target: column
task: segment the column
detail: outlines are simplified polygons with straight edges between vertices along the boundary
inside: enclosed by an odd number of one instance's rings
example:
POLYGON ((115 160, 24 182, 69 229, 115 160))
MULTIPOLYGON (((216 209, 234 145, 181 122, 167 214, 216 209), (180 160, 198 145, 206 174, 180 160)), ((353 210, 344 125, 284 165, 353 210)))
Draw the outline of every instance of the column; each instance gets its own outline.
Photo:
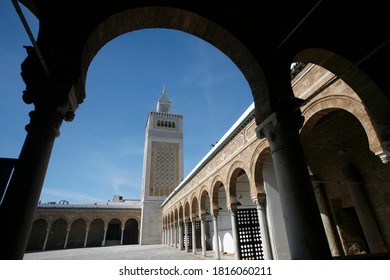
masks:
POLYGON ((124 228, 121 228, 121 234, 120 245, 123 245, 123 238, 124 232, 124 228))
POLYGON ((84 243, 84 247, 83 245, 84 249, 87 245, 87 242, 89 230, 89 228, 87 228, 86 231, 84 243))
POLYGON ((172 244, 172 240, 173 242, 172 235, 172 227, 171 223, 168 227, 168 238, 169 236, 168 240, 169 238, 169 244, 168 244, 171 248, 172 244))
POLYGON ((258 198, 254 199, 254 204, 255 202, 258 214, 258 216, 260 229, 260 233, 262 245, 263 256, 264 260, 271 260, 272 258, 269 236, 268 224, 266 214, 265 199, 265 195, 263 196, 259 196, 258 198))
POLYGON ((170 243, 171 247, 174 247, 174 225, 173 222, 170 226, 171 240, 171 245, 170 243))
MULTIPOLYGON (((3 245, 0 254, 2 259, 23 259, 38 202, 55 140, 59 135, 59 128, 64 120, 72 120, 74 116, 74 109, 78 106, 76 97, 72 104, 69 100, 73 83, 69 78, 71 74, 63 63, 70 65, 68 57, 61 62, 60 56, 56 56, 51 51, 57 62, 52 64, 58 71, 55 79, 49 79, 43 70, 41 63, 32 48, 28 48, 28 56, 22 64, 22 70, 21 74, 26 86, 23 96, 23 101, 28 104, 34 104, 34 109, 30 114, 30 122, 26 127, 27 134, 12 176, 0 207, 0 219, 3 225, 7 225, 7 230, 2 232, 3 245)), ((50 55, 46 55, 46 59, 50 60, 50 55)))
POLYGON ((183 224, 181 220, 179 220, 179 250, 183 250, 183 224))
POLYGON ((274 113, 256 128, 258 137, 266 137, 270 145, 277 183, 279 191, 283 214, 285 222, 288 242, 292 259, 330 259, 331 255, 314 194, 298 132, 303 123, 303 118, 299 112, 293 113, 279 113, 274 113))
POLYGON ((174 223, 174 247, 177 248, 178 244, 177 240, 178 234, 178 232, 177 223, 174 223))
POLYGON ((313 183, 314 191, 321 217, 323 223, 327 238, 330 249, 332 256, 340 256, 339 246, 338 245, 334 232, 330 218, 330 215, 325 196, 323 188, 321 184, 314 182, 313 183))
POLYGON ((200 216, 201 228, 201 242, 202 252, 202 256, 206 257, 207 256, 206 243, 205 225, 205 216, 204 214, 200 216))
POLYGON ((31 229, 34 216, 38 203, 55 138, 60 134, 58 130, 61 120, 56 124, 51 125, 52 116, 40 111, 34 111, 30 113, 31 120, 30 124, 26 127, 27 135, 12 177, 0 207, 0 219, 4 225, 7 225, 8 230, 3 232, 3 239, 8 241, 3 243, 3 247, 0 254, 2 259, 23 259, 24 252, 26 247, 31 229))
POLYGON ((217 219, 218 215, 218 212, 214 211, 215 212, 211 213, 213 221, 214 235, 214 239, 215 249, 214 247, 215 255, 215 259, 221 260, 220 253, 219 242, 219 238, 218 234, 219 232, 218 227, 218 223, 217 219))
POLYGON ((237 223, 237 217, 236 219, 237 211, 237 207, 236 205, 232 205, 228 207, 228 211, 230 212, 231 221, 232 231, 233 245, 235 254, 234 255, 234 256, 236 260, 240 260, 241 258, 241 253, 239 243, 239 239, 237 223))
POLYGON ((64 249, 68 248, 67 247, 67 244, 69 235, 70 229, 67 229, 66 237, 65 240, 64 245, 64 249))
POLYGON ((45 251, 49 235, 50 231, 50 228, 46 230, 46 234, 43 246, 42 251, 45 251))
POLYGON ((165 229, 165 244, 168 245, 169 245, 169 226, 167 225, 165 229))
POLYGON ((196 254, 196 227, 195 222, 196 224, 196 218, 194 217, 191 218, 192 230, 192 253, 195 254, 196 254))
POLYGON ((104 228, 104 234, 102 242, 102 246, 105 246, 106 240, 106 238, 107 228, 104 228))
POLYGON ((362 229, 368 245, 371 254, 388 252, 383 238, 375 219, 365 193, 364 190, 364 185, 360 175, 356 169, 352 166, 347 166, 349 167, 344 168, 343 171, 346 177, 348 189, 357 215, 362 229))
POLYGON ((184 222, 184 232, 185 230, 184 235, 185 235, 184 238, 184 242, 185 252, 189 252, 189 248, 188 235, 188 222, 184 222))

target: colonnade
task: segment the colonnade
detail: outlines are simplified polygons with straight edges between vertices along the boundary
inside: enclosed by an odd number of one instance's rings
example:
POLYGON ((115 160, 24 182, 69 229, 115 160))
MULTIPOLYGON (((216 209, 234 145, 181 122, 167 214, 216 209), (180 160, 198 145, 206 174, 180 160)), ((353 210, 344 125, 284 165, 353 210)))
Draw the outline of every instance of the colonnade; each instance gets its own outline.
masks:
MULTIPOLYGON (((186 252, 194 254, 198 254, 198 248, 205 258, 207 255, 207 242, 210 232, 208 227, 206 227, 206 223, 212 224, 212 229, 213 236, 211 237, 213 242, 212 250, 214 254, 214 259, 221 259, 221 255, 219 231, 219 211, 215 210, 209 215, 203 214, 203 215, 191 217, 182 217, 163 226, 162 235, 162 243, 186 252), (200 233, 196 231, 196 224, 200 223, 200 233), (197 245, 199 238, 200 240, 200 248, 197 245), (191 238, 189 238, 189 232, 191 232, 191 238), (190 247, 189 241, 193 242, 190 247)), ((256 207, 261 238, 261 248, 263 259, 267 260, 272 259, 266 214, 264 210, 265 205, 261 202, 260 198, 253 201, 256 207)), ((228 209, 231 225, 231 229, 234 253, 234 259, 242 259, 241 253, 239 233, 237 217, 237 206, 230 206, 228 209)), ((206 212, 201 210, 204 213, 206 212)))
POLYGON ((134 244, 139 244, 139 236, 138 221, 132 217, 125 222, 121 222, 117 219, 111 219, 108 223, 99 218, 93 220, 87 223, 84 219, 79 218, 69 223, 65 219, 60 218, 50 222, 42 218, 38 218, 34 222, 27 247, 27 251, 59 249, 90 247, 115 245, 134 244), (115 225, 111 229, 110 225, 115 225))

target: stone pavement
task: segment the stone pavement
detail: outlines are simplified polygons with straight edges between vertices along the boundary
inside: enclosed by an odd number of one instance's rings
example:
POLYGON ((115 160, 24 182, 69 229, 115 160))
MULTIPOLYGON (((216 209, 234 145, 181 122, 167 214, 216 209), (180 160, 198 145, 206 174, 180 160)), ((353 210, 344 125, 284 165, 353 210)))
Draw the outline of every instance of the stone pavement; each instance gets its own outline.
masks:
MULTIPOLYGON (((98 247, 82 248, 58 250, 25 253, 24 260, 208 260, 206 259, 214 260, 214 252, 208 250, 206 257, 202 256, 201 251, 198 250, 197 254, 188 253, 169 246, 159 244, 161 245, 128 245, 116 246, 98 247)), ((233 259, 232 255, 221 253, 221 259, 224 260, 233 259)))

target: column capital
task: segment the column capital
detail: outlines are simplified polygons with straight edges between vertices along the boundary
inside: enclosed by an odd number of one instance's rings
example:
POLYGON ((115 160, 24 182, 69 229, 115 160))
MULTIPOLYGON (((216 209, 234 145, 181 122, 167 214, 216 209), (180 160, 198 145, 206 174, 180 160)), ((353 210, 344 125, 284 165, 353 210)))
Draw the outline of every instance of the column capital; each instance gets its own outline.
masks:
POLYGON ((266 198, 266 194, 264 193, 258 193, 256 197, 252 197, 252 200, 254 204, 259 205, 265 203, 266 198))
POLYGON ((271 135, 266 135, 269 134, 268 130, 274 130, 278 128, 278 127, 282 127, 286 129, 297 131, 301 128, 304 122, 304 119, 299 110, 294 112, 274 112, 270 115, 262 122, 256 127, 256 134, 258 139, 266 138, 272 141, 276 138, 271 135))
POLYGON ((62 53, 60 54, 55 51, 45 54, 45 58, 50 68, 50 73, 45 72, 40 61, 32 47, 26 47, 28 56, 21 65, 21 75, 27 88, 23 91, 23 101, 28 104, 35 104, 35 111, 45 111, 52 115, 56 115, 54 119, 63 119, 66 121, 72 121, 75 115, 75 111, 83 100, 85 96, 85 92, 84 87, 81 83, 77 73, 71 65, 72 58, 62 53))
POLYGON ((262 138, 266 137, 270 145, 271 153, 273 153, 279 150, 284 149, 290 146, 294 146, 300 141, 298 133, 303 124, 304 120, 303 116, 301 115, 299 111, 296 111, 292 113, 286 112, 275 112, 269 116, 269 117, 256 127, 256 133, 258 138, 262 138))
POLYGON ((231 205, 227 207, 229 212, 230 212, 231 215, 235 215, 237 212, 237 205, 235 204, 231 204, 231 205))

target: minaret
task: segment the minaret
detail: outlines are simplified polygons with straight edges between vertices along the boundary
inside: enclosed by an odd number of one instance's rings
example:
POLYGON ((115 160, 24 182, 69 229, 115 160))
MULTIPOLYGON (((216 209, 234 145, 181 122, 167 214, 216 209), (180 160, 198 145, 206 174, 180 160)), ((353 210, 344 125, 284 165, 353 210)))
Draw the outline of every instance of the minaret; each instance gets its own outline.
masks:
POLYGON ((173 190, 183 179, 183 143, 182 120, 182 114, 171 114, 171 101, 168 99, 165 85, 163 91, 163 96, 158 100, 156 112, 150 112, 147 120, 146 127, 144 153, 142 188, 141 198, 142 210, 140 236, 140 244, 160 244, 162 239, 162 221, 161 204, 173 190))

